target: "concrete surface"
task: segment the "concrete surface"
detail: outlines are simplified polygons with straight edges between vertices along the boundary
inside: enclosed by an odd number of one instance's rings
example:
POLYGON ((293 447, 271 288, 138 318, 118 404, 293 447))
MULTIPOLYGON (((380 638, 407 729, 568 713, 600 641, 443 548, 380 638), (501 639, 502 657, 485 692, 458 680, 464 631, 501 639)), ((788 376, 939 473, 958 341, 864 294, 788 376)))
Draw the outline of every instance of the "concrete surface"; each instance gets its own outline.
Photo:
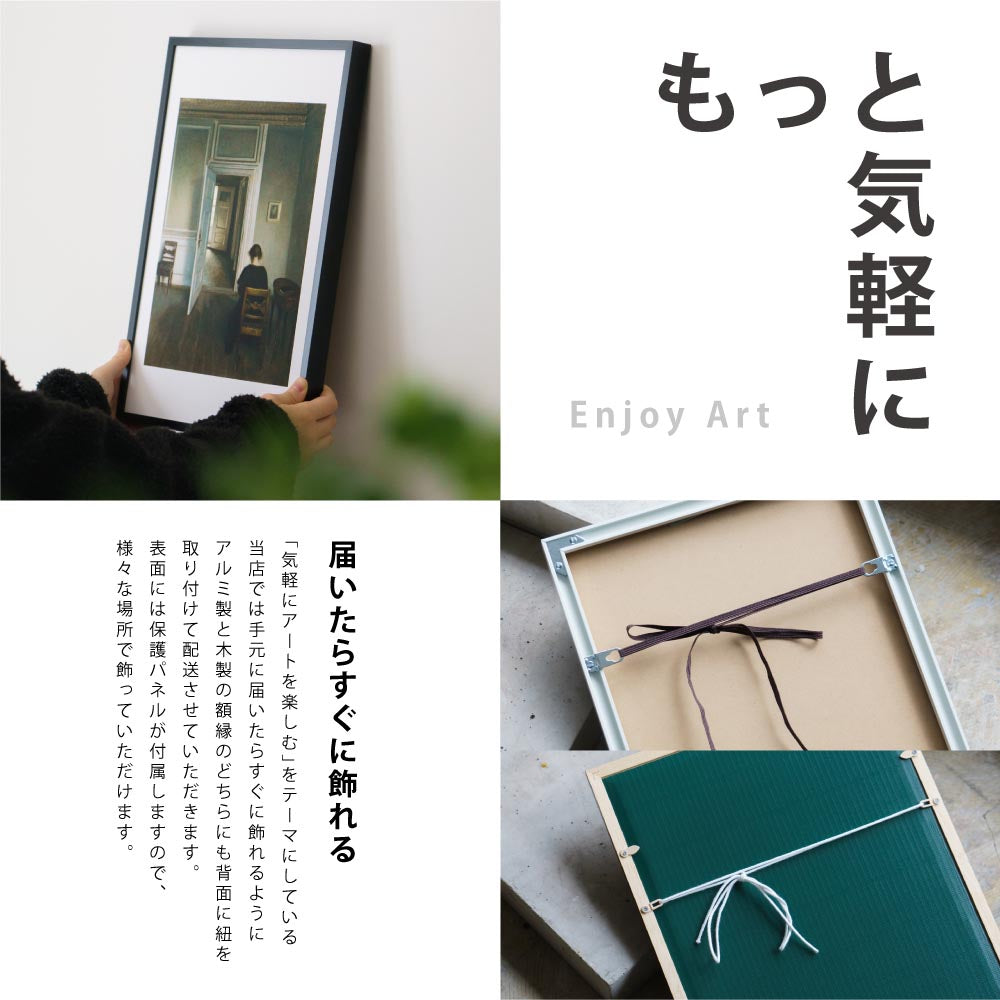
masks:
MULTIPOLYGON (((502 755, 502 896, 515 902, 529 929, 504 907, 501 924, 501 996, 506 997, 581 997, 619 995, 662 998, 669 995, 640 922, 583 771, 623 755, 611 752, 530 754, 508 751, 502 755)), ((929 752, 926 758, 994 915, 1000 919, 1000 752, 929 752)))
MULTIPOLYGON (((1000 748, 1000 503, 888 501, 881 505, 971 749, 1000 748)), ((595 749, 604 745, 590 709, 590 702, 556 594, 541 554, 539 537, 619 516, 656 506, 656 502, 504 501, 500 516, 506 520, 501 542, 503 621, 502 628, 503 745, 520 748, 595 749)))
POLYGON ((621 753, 564 751, 546 754, 506 750, 501 758, 501 889, 504 900, 512 905, 601 997, 619 996, 638 987, 656 968, 646 934, 635 913, 635 907, 583 771, 617 757, 621 753))
POLYGON ((523 916, 505 902, 501 902, 500 928, 502 961, 501 976, 501 1000, 543 995, 549 998, 578 998, 598 996, 597 992, 568 963, 560 957, 523 916), (543 987, 544 995, 536 992, 543 987))
POLYGON ((587 525, 615 519, 663 505, 671 501, 511 501, 501 501, 501 519, 541 538, 557 534, 587 525))
MULTIPOLYGON (((571 749, 592 708, 589 692, 580 674, 580 668, 560 604, 554 590, 538 537, 502 522, 501 527, 501 649, 502 743, 503 747, 571 749)), ((589 739, 601 739, 599 732, 589 739)))
POLYGON ((883 501, 882 507, 912 590, 971 749, 1000 748, 1000 503, 959 501, 939 502, 915 501, 883 501))

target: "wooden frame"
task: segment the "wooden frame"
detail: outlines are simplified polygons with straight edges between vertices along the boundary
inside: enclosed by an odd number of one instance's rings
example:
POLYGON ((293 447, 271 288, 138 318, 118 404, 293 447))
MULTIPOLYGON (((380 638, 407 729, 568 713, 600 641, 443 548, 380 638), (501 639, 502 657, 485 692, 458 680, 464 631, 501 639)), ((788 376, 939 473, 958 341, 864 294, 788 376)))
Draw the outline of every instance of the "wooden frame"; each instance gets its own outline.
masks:
MULTIPOLYGON (((263 50, 325 50, 344 54, 338 105, 329 108, 328 123, 333 127, 330 160, 320 162, 314 201, 322 208, 315 276, 310 297, 303 299, 301 363, 288 376, 302 375, 308 380, 310 397, 317 395, 323 386, 345 233, 352 180, 371 51, 370 45, 353 41, 244 39, 234 38, 169 38, 140 243, 127 337, 135 346, 142 299, 148 280, 149 258, 159 256, 159 247, 150 245, 151 238, 160 238, 152 229, 159 178, 162 184, 163 146, 175 63, 179 52, 195 48, 263 50)), ((135 424, 161 424, 181 428, 213 411, 199 412, 184 420, 129 409, 129 391, 136 376, 136 356, 122 377, 117 416, 135 424)), ((266 125, 258 129, 258 153, 265 139, 266 125)), ((183 373, 193 379, 211 379, 217 376, 183 373)), ((229 398, 220 385, 217 406, 229 398)), ((211 153, 214 160, 214 136, 210 132, 211 153)), ((160 397, 168 397, 171 390, 161 390, 160 397)), ((219 382, 233 382, 222 377, 219 382)))
MULTIPOLYGON (((701 748, 702 742, 686 744, 645 740, 637 744, 630 741, 605 670, 588 670, 587 659, 607 645, 596 643, 573 568, 574 554, 645 532, 697 518, 735 505, 737 501, 681 501, 604 523, 585 526, 546 539, 541 542, 608 748, 612 750, 641 749, 658 746, 662 749, 701 748)), ((889 596, 915 667, 914 684, 925 693, 929 708, 927 718, 933 722, 939 735, 922 748, 967 749, 967 744, 882 512, 876 501, 856 501, 871 547, 863 558, 884 554, 895 558, 899 568, 865 584, 888 588, 889 596)), ((829 745, 834 749, 876 749, 880 746, 838 740, 829 745)), ((890 746, 897 742, 921 745, 916 734, 890 736, 890 746)), ((739 602, 718 607, 704 607, 704 615, 723 611, 739 602)), ((794 574, 787 580, 791 586, 808 582, 794 574)), ((737 749, 772 749, 776 747, 750 744, 737 749)), ((753 595, 761 598, 779 592, 780 588, 753 595)), ((849 565, 835 565, 833 571, 848 569, 849 565)), ((803 504, 820 504, 816 501, 799 501, 803 504)), ((700 645, 698 657, 706 656, 700 645)), ((628 620, 650 621, 642 617, 628 620)), ((811 745, 805 733, 806 746, 811 745)))
MULTIPOLYGON (((637 907, 637 914, 642 921, 668 985, 673 1000, 686 1000, 687 995, 657 919, 632 857, 628 850, 629 846, 603 783, 606 777, 643 765, 671 754, 655 752, 639 752, 587 770, 586 774, 611 840, 611 845, 619 861, 637 907)), ((900 755, 911 763, 928 799, 934 804, 930 807, 995 954, 1000 962, 1000 932, 985 896, 977 880, 960 839, 922 753, 913 749, 900 755)))

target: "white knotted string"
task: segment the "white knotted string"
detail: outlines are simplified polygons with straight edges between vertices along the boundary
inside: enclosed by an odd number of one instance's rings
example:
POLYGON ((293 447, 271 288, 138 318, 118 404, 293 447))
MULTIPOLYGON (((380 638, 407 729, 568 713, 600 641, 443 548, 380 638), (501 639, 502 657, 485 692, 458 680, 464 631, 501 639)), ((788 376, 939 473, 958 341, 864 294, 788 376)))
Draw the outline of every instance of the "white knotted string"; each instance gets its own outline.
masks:
POLYGON ((756 887, 762 896, 784 921, 785 931, 778 951, 783 951, 793 934, 809 949, 814 953, 818 953, 818 949, 807 940, 794 926, 787 902, 770 887, 743 872, 730 876, 720 887, 701 926, 696 942, 700 944, 707 928, 709 949, 713 959, 718 964, 721 960, 721 949, 719 937, 723 910, 733 889, 738 882, 744 882, 756 887))
POLYGON ((771 887, 752 877, 753 873, 825 845, 868 829, 919 809, 933 807, 931 799, 925 799, 915 805, 838 834, 666 897, 651 901, 650 908, 654 910, 667 903, 713 888, 718 888, 701 927, 695 943, 700 944, 707 930, 709 950, 715 963, 721 963, 720 929, 723 911, 734 888, 740 881, 753 886, 782 919, 785 927, 779 951, 783 951, 793 935, 807 948, 817 955, 818 951, 795 927, 787 902, 771 887))

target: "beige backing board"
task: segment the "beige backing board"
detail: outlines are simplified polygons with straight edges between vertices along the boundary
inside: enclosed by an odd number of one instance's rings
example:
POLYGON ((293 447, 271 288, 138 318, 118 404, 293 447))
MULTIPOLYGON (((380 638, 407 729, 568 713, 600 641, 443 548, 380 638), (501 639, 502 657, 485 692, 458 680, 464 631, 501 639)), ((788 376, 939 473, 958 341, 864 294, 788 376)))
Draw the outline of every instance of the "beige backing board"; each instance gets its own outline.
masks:
MULTIPOLYGON (((860 507, 851 501, 741 503, 567 553, 570 570, 596 649, 628 646, 627 624, 650 623, 682 626, 856 567, 876 556, 860 507)), ((854 579, 744 619, 748 624, 823 630, 822 640, 762 640, 793 727, 809 749, 946 748, 946 744, 884 576, 854 579)), ((745 635, 705 635, 695 647, 693 677, 718 749, 796 749, 784 726, 753 644, 745 635)), ((629 746, 638 750, 704 749, 708 745, 684 672, 690 639, 660 644, 606 668, 604 673, 629 746)))

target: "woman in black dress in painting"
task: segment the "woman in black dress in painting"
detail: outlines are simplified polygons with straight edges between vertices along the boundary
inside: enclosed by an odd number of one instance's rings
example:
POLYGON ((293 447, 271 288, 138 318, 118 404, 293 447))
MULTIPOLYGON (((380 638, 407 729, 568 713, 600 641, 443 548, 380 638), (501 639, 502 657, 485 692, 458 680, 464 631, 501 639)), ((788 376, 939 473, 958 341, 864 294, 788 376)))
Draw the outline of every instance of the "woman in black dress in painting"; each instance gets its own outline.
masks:
POLYGON ((226 352, 230 353, 239 336, 240 322, 245 290, 247 288, 262 289, 269 290, 269 283, 266 269, 262 264, 263 254, 261 246, 255 243, 251 246, 249 253, 250 263, 242 269, 237 281, 237 300, 226 345, 226 352))
POLYGON ((245 288, 269 289, 269 285, 267 272, 262 264, 263 254, 261 246, 255 243, 249 250, 250 264, 244 267, 238 278, 237 286, 241 302, 245 288))

